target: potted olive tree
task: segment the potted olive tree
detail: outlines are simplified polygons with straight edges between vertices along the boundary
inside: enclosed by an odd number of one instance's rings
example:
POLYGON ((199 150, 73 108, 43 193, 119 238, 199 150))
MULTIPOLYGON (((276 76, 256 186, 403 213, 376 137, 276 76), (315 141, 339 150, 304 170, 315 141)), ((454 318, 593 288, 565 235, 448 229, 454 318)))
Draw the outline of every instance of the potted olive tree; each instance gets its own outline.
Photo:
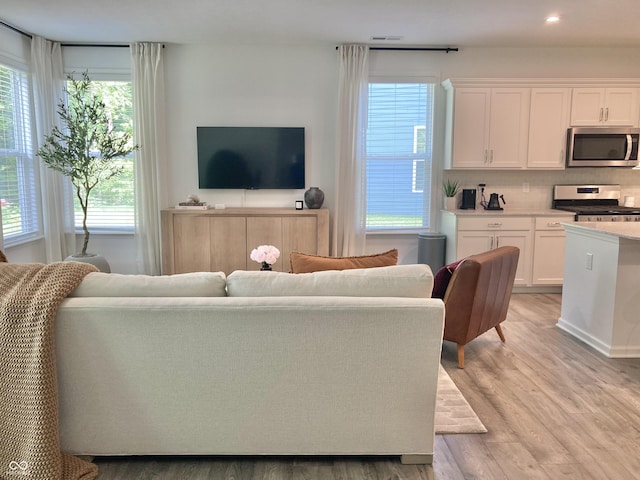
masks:
POLYGON ((73 255, 68 259, 93 262, 90 258, 98 255, 87 252, 90 234, 87 224, 90 193, 99 183, 122 173, 123 167, 113 160, 125 157, 138 148, 132 141, 131 132, 115 132, 104 102, 92 89, 88 73, 84 72, 79 80, 74 79, 72 75, 68 76, 68 85, 64 90, 67 95, 67 102, 63 98, 58 105, 57 112, 63 128, 54 126, 50 134, 46 136, 43 146, 38 150, 37 154, 47 166, 67 176, 74 186, 74 192, 82 210, 84 239, 81 252, 73 255))

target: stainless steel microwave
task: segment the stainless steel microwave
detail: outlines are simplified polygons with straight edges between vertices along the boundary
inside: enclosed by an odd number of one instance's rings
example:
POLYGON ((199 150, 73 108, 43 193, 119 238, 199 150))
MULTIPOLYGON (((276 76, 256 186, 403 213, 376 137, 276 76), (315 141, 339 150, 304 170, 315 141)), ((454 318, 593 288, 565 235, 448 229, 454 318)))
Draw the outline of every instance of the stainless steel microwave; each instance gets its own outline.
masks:
POLYGON ((568 129, 567 140, 567 167, 634 167, 638 165, 638 143, 640 135, 640 129, 627 127, 574 127, 568 129))

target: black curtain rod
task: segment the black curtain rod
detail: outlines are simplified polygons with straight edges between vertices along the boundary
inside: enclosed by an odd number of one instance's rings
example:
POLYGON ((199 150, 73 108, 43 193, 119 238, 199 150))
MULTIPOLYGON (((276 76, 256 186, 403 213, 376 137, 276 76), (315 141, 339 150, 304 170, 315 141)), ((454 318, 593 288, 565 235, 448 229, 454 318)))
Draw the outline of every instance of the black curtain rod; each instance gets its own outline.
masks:
POLYGON ((60 43, 61 47, 102 47, 125 48, 129 48, 130 46, 131 45, 125 44, 95 44, 73 43, 60 43))
MULTIPOLYGON (((107 47, 124 48, 128 48, 131 46, 128 44, 99 44, 67 43, 61 43, 61 47, 107 47)), ((0 20, 0 25, 1 25, 15 32, 32 39, 34 36, 0 20)))
POLYGON ((0 25, 1 25, 13 31, 29 38, 33 38, 34 37, 30 34, 25 32, 13 26, 2 21, 0 21, 0 25))
MULTIPOLYGON (((447 53, 451 52, 455 52, 459 51, 459 47, 373 47, 373 46, 368 49, 373 50, 379 50, 402 51, 439 51, 447 53)), ((336 51, 337 49, 340 47, 336 47, 336 51)))

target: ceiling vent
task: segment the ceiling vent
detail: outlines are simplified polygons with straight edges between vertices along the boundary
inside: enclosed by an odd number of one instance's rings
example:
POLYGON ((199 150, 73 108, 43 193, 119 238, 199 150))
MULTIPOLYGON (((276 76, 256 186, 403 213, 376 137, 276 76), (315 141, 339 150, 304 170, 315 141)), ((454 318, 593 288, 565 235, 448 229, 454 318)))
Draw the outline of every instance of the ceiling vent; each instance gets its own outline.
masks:
POLYGON ((373 41, 398 41, 403 39, 403 37, 401 36, 372 36, 371 39, 373 41))

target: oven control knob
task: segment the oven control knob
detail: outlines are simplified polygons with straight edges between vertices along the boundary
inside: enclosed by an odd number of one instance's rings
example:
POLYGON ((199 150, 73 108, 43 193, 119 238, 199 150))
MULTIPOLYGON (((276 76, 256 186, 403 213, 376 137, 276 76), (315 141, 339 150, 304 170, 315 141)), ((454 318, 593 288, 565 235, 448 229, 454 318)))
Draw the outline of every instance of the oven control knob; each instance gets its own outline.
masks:
POLYGON ((618 221, 618 217, 616 216, 612 216, 611 221, 615 222, 618 221))

